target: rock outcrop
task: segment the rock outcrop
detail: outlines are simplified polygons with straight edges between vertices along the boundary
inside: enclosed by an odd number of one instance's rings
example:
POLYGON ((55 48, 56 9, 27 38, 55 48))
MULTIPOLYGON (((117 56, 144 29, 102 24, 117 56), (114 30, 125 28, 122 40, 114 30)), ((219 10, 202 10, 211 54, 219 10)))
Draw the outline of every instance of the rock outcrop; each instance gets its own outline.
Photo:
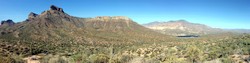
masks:
POLYGON ((58 7, 54 5, 52 5, 50 6, 50 10, 52 10, 59 11, 64 13, 63 9, 58 7))
POLYGON ((32 12, 28 15, 28 19, 32 19, 38 16, 38 14, 32 12))
POLYGON ((8 19, 9 20, 3 21, 1 22, 1 26, 13 26, 15 24, 12 20, 8 19))

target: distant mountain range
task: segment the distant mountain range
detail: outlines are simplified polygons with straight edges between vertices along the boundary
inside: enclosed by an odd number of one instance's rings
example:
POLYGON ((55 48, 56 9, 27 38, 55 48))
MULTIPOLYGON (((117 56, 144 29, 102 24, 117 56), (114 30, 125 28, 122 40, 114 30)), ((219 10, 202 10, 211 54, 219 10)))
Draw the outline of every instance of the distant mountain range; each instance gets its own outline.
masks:
POLYGON ((142 25, 148 28, 152 29, 158 32, 164 33, 164 34, 177 36, 188 35, 204 35, 209 34, 224 33, 228 32, 237 33, 249 33, 250 30, 244 29, 227 29, 213 28, 203 24, 195 23, 191 23, 187 21, 183 20, 176 20, 176 21, 160 22, 153 22, 146 24, 142 25))

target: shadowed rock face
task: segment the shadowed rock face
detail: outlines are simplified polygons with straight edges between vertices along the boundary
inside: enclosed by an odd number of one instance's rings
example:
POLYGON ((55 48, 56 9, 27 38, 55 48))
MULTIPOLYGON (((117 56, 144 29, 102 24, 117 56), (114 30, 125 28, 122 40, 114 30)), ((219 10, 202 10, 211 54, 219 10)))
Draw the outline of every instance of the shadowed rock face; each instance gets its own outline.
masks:
POLYGON ((3 21, 1 22, 1 26, 13 26, 15 24, 12 20, 8 19, 10 20, 3 21))
POLYGON ((55 6, 56 5, 51 5, 50 8, 50 10, 54 10, 59 11, 64 13, 63 9, 55 6))
POLYGON ((32 12, 28 15, 28 19, 32 19, 38 16, 39 15, 32 12))

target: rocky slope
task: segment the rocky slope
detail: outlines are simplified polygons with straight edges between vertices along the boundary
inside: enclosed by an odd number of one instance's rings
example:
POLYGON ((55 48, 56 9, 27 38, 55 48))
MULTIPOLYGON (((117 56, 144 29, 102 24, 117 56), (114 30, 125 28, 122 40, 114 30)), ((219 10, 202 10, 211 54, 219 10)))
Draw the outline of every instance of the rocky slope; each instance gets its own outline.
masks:
POLYGON ((218 32, 223 30, 221 29, 214 28, 201 24, 195 23, 191 23, 184 20, 177 20, 177 21, 161 22, 154 22, 146 24, 143 25, 146 27, 152 29, 165 34, 170 35, 178 36, 183 35, 201 35, 214 33, 218 33, 218 32))
POLYGON ((162 41, 166 41, 168 37, 165 35, 160 34, 142 26, 136 23, 131 19, 127 17, 121 16, 100 16, 93 18, 84 18, 74 17, 69 15, 62 10, 64 9, 52 5, 49 10, 45 11, 40 14, 36 14, 32 12, 28 15, 28 19, 24 21, 19 23, 15 23, 11 20, 4 21, 1 23, 0 30, 1 34, 0 35, 0 46, 1 51, 0 52, 4 54, 21 54, 25 55, 43 53, 53 53, 61 50, 65 51, 68 50, 72 51, 79 47, 79 45, 84 46, 92 46, 101 45, 105 46, 114 45, 125 45, 137 43, 158 42, 162 41))

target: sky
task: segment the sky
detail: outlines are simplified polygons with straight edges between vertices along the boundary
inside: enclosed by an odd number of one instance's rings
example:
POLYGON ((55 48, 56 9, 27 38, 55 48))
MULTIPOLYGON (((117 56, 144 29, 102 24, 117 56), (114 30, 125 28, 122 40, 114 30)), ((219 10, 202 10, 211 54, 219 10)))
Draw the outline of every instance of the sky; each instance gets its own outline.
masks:
POLYGON ((33 12, 39 14, 44 11, 49 9, 50 5, 55 5, 62 8, 67 14, 74 16, 86 18, 100 16, 126 16, 130 18, 136 22, 140 24, 144 24, 156 21, 163 22, 169 21, 172 20, 185 20, 194 23, 198 23, 207 25, 215 28, 232 29, 250 29, 250 0, 0 0, 0 20, 4 20, 11 19, 16 22, 21 22, 28 18, 28 13, 33 12))

